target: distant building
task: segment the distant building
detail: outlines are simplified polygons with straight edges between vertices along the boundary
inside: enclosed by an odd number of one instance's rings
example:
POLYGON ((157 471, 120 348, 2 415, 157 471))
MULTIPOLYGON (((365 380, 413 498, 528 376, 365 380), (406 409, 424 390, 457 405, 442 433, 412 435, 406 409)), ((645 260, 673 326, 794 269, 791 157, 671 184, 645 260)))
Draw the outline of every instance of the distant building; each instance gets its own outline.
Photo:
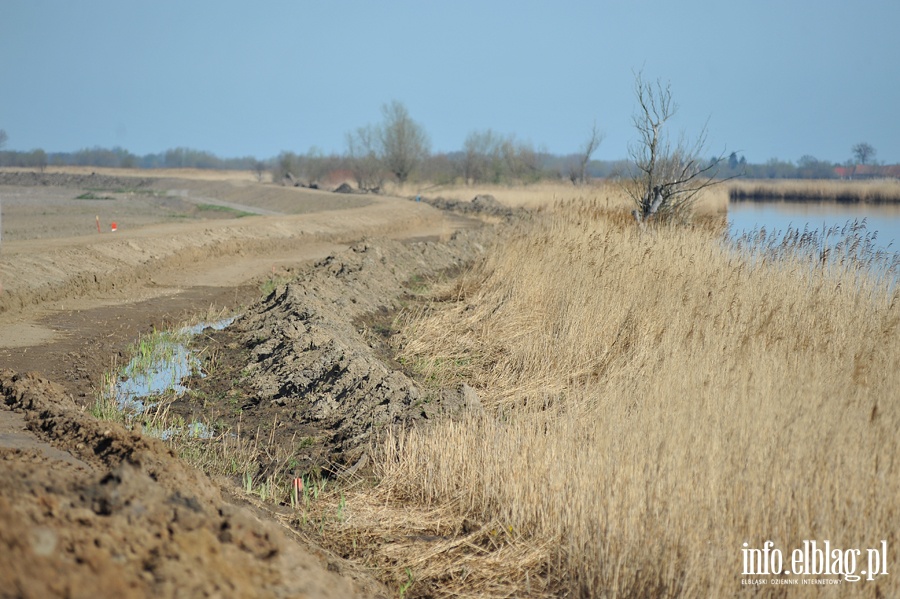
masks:
POLYGON ((839 166, 834 169, 835 174, 842 179, 864 179, 887 178, 896 178, 900 179, 900 165, 864 165, 861 164, 849 167, 839 166))

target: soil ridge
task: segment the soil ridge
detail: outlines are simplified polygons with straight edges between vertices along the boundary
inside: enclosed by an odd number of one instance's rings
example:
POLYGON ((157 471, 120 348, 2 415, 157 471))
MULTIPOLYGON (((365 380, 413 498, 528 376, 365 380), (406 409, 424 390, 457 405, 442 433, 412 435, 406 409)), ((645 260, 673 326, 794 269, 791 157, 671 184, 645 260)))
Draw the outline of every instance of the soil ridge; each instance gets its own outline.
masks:
POLYGON ((4 407, 24 413, 29 429, 92 466, 90 472, 82 468, 59 468, 36 451, 0 449, 0 547, 10 559, 0 560, 0 586, 5 596, 121 598, 207 596, 339 598, 365 596, 353 582, 328 571, 314 556, 303 551, 272 522, 262 522, 246 509, 227 503, 212 480, 183 463, 161 442, 109 422, 99 421, 78 409, 61 388, 43 378, 0 371, 0 395, 4 407))

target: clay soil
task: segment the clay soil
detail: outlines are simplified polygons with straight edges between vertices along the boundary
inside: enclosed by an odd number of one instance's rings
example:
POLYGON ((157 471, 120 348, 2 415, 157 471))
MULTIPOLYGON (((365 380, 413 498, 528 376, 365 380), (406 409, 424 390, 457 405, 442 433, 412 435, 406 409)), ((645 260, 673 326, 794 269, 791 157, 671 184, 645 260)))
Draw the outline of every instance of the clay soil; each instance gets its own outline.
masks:
MULTIPOLYGON (((380 318, 409 300, 418 276, 439 277, 470 262, 484 248, 479 234, 479 220, 406 199, 279 187, 243 177, 198 173, 135 174, 70 172, 52 173, 0 173, 3 230, 0 259, 0 547, 7 558, 0 563, 0 597, 327 597, 388 596, 392 593, 337 558, 298 540, 290 531, 240 499, 228 481, 214 481, 180 460, 160 441, 91 416, 85 409, 94 401, 103 371, 127 359, 128 348, 142 333, 173 326, 209 311, 241 313, 234 326, 207 340, 218 345, 223 364, 246 374, 237 384, 207 381, 205 392, 240 393, 248 419, 282 421, 278 439, 296 439, 298 433, 317 440, 298 468, 348 469, 365 465, 365 444, 379 427, 400 425, 478 406, 463 390, 425 398, 413 382, 376 352, 380 318), (262 282, 296 280, 261 298, 262 282)), ((189 417, 201 409, 189 398, 172 407, 189 417)))

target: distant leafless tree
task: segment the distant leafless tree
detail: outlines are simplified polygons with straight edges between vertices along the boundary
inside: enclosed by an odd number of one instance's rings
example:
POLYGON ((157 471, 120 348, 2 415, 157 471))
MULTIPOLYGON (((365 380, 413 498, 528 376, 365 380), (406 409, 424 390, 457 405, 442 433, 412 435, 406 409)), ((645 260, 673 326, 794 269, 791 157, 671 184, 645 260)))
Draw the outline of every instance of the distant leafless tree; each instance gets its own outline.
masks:
POLYGON ((700 191, 722 181, 716 179, 720 165, 725 159, 724 153, 709 159, 702 158, 706 150, 707 130, 705 125, 694 140, 688 140, 683 134, 673 143, 667 129, 667 125, 677 112, 669 83, 644 81, 640 72, 635 77, 635 92, 639 108, 632 119, 640 138, 628 147, 633 169, 627 189, 637 206, 633 213, 640 223, 650 218, 683 220, 687 219, 700 191))
MULTIPOLYGON (((569 178, 573 185, 578 185, 581 179, 579 166, 578 162, 572 160, 568 160, 567 163, 568 165, 564 174, 569 178)), ((564 175, 561 171, 560 176, 564 175)))
POLYGON ((3 149, 8 139, 8 136, 5 130, 1 129, 0 130, 0 149, 3 149))
POLYGON ((874 158, 876 151, 873 146, 865 142, 855 144, 852 148, 852 152, 858 163, 864 165, 874 158))
POLYGON ((38 168, 41 173, 44 172, 48 164, 48 158, 46 152, 42 149, 35 149, 30 152, 28 158, 29 165, 35 168, 38 168))
POLYGON ((275 162, 272 173, 273 182, 277 183, 293 185, 297 184, 297 177, 299 173, 300 159, 294 152, 288 151, 282 151, 275 160, 275 162))
POLYGON ((400 102, 395 100, 382 107, 383 121, 381 126, 378 130, 382 159, 386 169, 396 177, 399 183, 405 183, 418 164, 429 154, 430 142, 424 129, 410 117, 407 108, 400 102))
POLYGON ((464 141, 463 170, 463 176, 467 184, 489 181, 496 181, 499 176, 500 147, 502 143, 502 137, 489 129, 482 131, 474 131, 469 133, 464 141))
POLYGON ((346 134, 347 155, 350 169, 360 190, 374 190, 381 187, 384 179, 383 174, 384 170, 379 155, 379 134, 377 128, 370 125, 366 125, 346 134))
POLYGON ((329 154, 325 154, 321 149, 316 146, 312 146, 302 158, 301 163, 301 175, 306 178, 308 186, 317 187, 327 176, 331 172, 341 167, 340 159, 337 155, 329 154))
POLYGON ((583 186, 587 180, 586 170, 592 156, 606 136, 598 130, 595 122, 592 127, 591 133, 589 137, 582 146, 579 153, 579 164, 578 179, 583 186))
POLYGON ((267 168, 265 162, 258 160, 254 160, 253 165, 253 171, 257 178, 257 182, 261 182, 267 168))
POLYGON ((500 144, 500 153, 505 171, 511 181, 524 182, 532 182, 538 180, 541 176, 540 162, 538 154, 531 143, 524 141, 516 140, 515 136, 511 135, 500 144))

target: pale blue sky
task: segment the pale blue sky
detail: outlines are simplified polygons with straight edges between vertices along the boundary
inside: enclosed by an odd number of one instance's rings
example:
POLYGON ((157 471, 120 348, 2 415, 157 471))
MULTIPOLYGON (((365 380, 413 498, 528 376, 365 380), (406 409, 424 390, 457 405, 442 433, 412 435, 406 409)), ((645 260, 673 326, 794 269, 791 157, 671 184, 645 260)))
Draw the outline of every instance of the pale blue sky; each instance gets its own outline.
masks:
POLYGON ((8 149, 70 151, 85 147, 120 145, 140 155, 180 146, 212 151, 221 156, 275 156, 280 150, 343 152, 345 132, 380 119, 380 105, 397 98, 428 131, 435 151, 459 150, 468 131, 487 128, 516 135, 554 153, 574 152, 595 122, 607 135, 595 158, 624 158, 633 135, 633 71, 643 69, 646 78, 670 80, 680 111, 676 127, 693 133, 708 120, 710 153, 736 150, 753 163, 776 157, 795 161, 806 153, 831 162, 848 160, 852 144, 867 140, 883 162, 900 162, 900 0, 755 0, 742 2, 694 0, 526 1, 258 1, 0 0, 0 127, 9 133, 8 149))

